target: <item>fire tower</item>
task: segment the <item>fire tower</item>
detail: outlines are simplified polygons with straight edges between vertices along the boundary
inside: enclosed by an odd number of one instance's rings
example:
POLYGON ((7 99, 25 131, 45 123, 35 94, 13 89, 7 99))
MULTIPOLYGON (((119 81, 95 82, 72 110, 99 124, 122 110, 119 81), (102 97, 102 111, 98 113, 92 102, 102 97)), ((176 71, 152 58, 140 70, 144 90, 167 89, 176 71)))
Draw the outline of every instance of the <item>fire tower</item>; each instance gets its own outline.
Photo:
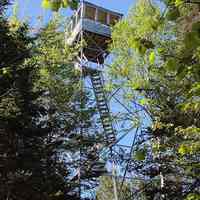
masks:
POLYGON ((84 77, 88 77, 90 79, 96 101, 96 104, 100 117, 104 132, 105 142, 107 144, 115 142, 115 131, 113 127, 106 96, 104 91, 104 87, 102 73, 105 58, 109 55, 108 46, 111 42, 111 27, 122 18, 122 14, 100 7, 88 2, 84 1, 79 4, 78 9, 71 18, 68 28, 68 34, 66 34, 66 43, 69 45, 74 45, 78 43, 82 45, 76 64, 75 62, 76 67, 79 67, 84 77))
MULTIPOLYGON (((96 107, 101 121, 103 132, 103 140, 101 148, 106 150, 107 156, 112 169, 107 175, 112 177, 113 181, 113 189, 115 200, 118 200, 120 195, 122 195, 122 190, 125 180, 133 180, 135 176, 132 169, 136 169, 141 164, 134 160, 133 155, 138 149, 139 145, 143 143, 146 139, 146 133, 142 126, 141 128, 132 126, 132 118, 137 118, 138 115, 146 117, 144 109, 138 104, 134 102, 131 106, 122 101, 124 92, 119 88, 111 94, 109 98, 105 92, 104 87, 103 71, 105 67, 105 60, 109 53, 108 48, 112 41, 111 36, 111 27, 121 20, 123 15, 120 13, 106 9, 85 1, 81 1, 77 10, 71 18, 67 30, 66 39, 66 43, 71 46, 75 46, 77 44, 81 44, 81 49, 74 64, 81 72, 81 77, 83 84, 88 78, 95 98, 96 107), (122 117, 124 122, 120 125, 124 131, 118 130, 117 132, 113 126, 113 120, 110 113, 108 102, 111 98, 117 103, 119 118, 122 117), (123 145, 122 140, 129 135, 128 139, 123 145), (117 189, 117 180, 120 181, 120 188, 117 189), (124 116, 120 116, 122 112, 124 116), (115 169, 120 166, 120 169, 115 169)), ((103 169, 103 166, 97 169, 103 169)))
MULTIPOLYGON (((101 149, 109 149, 109 151, 112 155, 112 150, 111 146, 116 142, 116 132, 113 126, 112 120, 108 104, 107 95, 105 95, 103 74, 102 74, 104 67, 104 62, 106 58, 109 54, 108 49, 109 44, 112 42, 111 37, 111 27, 117 23, 121 19, 123 15, 117 12, 106 9, 85 1, 81 1, 77 10, 72 17, 67 28, 66 43, 71 46, 75 46, 76 44, 80 44, 81 48, 77 58, 74 64, 76 68, 80 69, 82 82, 86 85, 86 79, 89 79, 92 91, 94 95, 96 107, 99 115, 103 132, 103 140, 102 144, 101 149)), ((118 199, 117 196, 116 182, 114 177, 113 180, 113 187, 116 199, 118 199)), ((113 170, 113 175, 115 172, 113 170)))

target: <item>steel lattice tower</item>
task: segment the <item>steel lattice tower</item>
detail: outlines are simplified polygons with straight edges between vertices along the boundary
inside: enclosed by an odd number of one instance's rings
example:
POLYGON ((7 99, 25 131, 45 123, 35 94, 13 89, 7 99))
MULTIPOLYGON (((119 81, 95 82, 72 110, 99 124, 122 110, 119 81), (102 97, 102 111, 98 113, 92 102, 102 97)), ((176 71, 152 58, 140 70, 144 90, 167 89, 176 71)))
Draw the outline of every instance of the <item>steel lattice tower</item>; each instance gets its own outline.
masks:
MULTIPOLYGON (((103 141, 101 147, 103 153, 105 150, 108 159, 112 165, 112 172, 110 175, 113 179, 113 191, 115 195, 115 200, 118 200, 118 194, 121 191, 117 191, 116 180, 117 175, 116 170, 117 162, 124 164, 125 168, 120 177, 122 181, 122 188, 132 161, 131 157, 134 150, 136 149, 135 146, 139 144, 139 139, 140 131, 136 129, 131 145, 120 145, 120 140, 128 133, 126 133, 117 138, 117 132, 113 126, 113 120, 110 113, 109 104, 109 99, 110 99, 119 92, 109 95, 105 94, 104 85, 103 71, 105 67, 104 62, 106 58, 109 54, 108 49, 109 44, 112 42, 111 37, 111 26, 113 25, 121 19, 123 14, 106 9, 85 1, 81 1, 77 10, 71 18, 69 25, 67 26, 66 41, 67 45, 73 45, 80 44, 81 48, 76 60, 74 63, 75 67, 81 71, 82 88, 86 87, 90 88, 93 92, 103 131, 103 141)), ((126 110, 128 109, 124 106, 123 106, 126 110)), ((122 104, 118 99, 117 101, 122 104)))

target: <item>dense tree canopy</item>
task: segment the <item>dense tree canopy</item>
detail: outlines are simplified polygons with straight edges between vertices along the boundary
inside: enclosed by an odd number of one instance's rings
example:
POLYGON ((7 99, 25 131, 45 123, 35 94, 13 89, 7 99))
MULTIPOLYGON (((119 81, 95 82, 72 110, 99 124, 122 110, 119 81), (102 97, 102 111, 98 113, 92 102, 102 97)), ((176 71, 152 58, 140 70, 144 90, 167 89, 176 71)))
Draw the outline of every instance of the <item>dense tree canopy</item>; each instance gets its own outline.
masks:
MULTIPOLYGON (((74 63, 80 52, 80 44, 69 47, 64 43, 64 20, 57 15, 35 34, 31 33, 29 24, 20 22, 15 15, 8 19, 4 13, 11 2, 7 0, 1 0, 0 5, 0 200, 61 200, 92 199, 88 193, 96 191, 96 199, 101 200, 109 200, 115 198, 112 178, 106 176, 105 162, 101 160, 100 153, 103 139, 102 128, 97 122, 96 109, 90 98, 92 94, 87 89, 83 90, 82 74, 74 68, 74 63)), ((135 146, 128 167, 135 180, 119 180, 115 182, 119 200, 130 200, 134 199, 143 200, 200 200, 200 194, 200 60, 200 5, 198 1, 172 0, 161 0, 157 1, 143 0, 138 0, 127 16, 113 27, 112 40, 110 47, 113 57, 109 73, 110 79, 109 89, 123 89, 124 101, 127 107, 134 114, 131 122, 135 128, 145 128, 144 135, 138 142, 139 146, 135 146)), ((67 8, 76 9, 78 4, 77 0, 42 0, 42 7, 58 12, 60 8, 67 8)), ((120 121, 125 121, 124 114, 120 121)))
POLYGON ((1 41, 0 86, 1 90, 0 95, 0 191, 0 199, 13 199, 20 200, 33 199, 35 200, 80 199, 80 192, 82 185, 87 185, 88 190, 96 185, 96 178, 100 175, 104 168, 104 163, 99 161, 98 152, 95 148, 98 142, 91 127, 90 119, 94 113, 93 108, 83 109, 86 105, 88 101, 87 94, 82 92, 79 79, 79 74, 74 70, 73 61, 79 50, 67 47, 63 41, 64 37, 62 22, 57 18, 54 19, 35 36, 30 36, 28 25, 19 22, 16 18, 12 22, 3 17, 0 22, 1 30, 1 41))
POLYGON ((199 177, 199 152, 200 148, 199 115, 199 83, 200 79, 199 74, 199 43, 200 39, 199 30, 199 9, 198 5, 192 4, 186 4, 182 1, 161 1, 156 5, 147 0, 140 0, 130 12, 128 17, 121 22, 114 28, 112 49, 116 59, 111 72, 117 79, 113 85, 121 86, 129 91, 130 102, 135 99, 144 106, 152 118, 152 126, 147 129, 151 137, 151 150, 147 153, 153 153, 153 160, 145 164, 141 172, 147 185, 146 191, 148 199, 164 198, 165 199, 198 199, 200 182, 199 177), (160 180, 160 184, 154 183, 160 180), (144 177, 149 174, 149 178, 144 177))

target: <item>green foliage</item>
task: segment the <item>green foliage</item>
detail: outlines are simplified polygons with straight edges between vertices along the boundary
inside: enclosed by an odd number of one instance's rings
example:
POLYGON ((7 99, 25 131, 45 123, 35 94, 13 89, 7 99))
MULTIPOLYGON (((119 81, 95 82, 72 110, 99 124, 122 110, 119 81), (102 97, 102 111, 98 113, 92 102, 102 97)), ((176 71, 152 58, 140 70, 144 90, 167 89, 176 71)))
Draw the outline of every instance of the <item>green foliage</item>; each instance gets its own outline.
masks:
MULTIPOLYGON (((114 83, 120 83, 117 86, 122 88, 132 98, 126 99, 128 105, 135 101, 139 104, 145 107, 145 111, 152 119, 152 126, 147 129, 148 134, 152 136, 149 142, 152 146, 153 159, 148 162, 148 155, 136 151, 135 155, 139 155, 139 162, 143 161, 143 170, 136 171, 139 177, 145 174, 150 174, 150 179, 153 183, 159 174, 151 169, 147 170, 150 162, 155 168, 159 165, 165 179, 165 190, 164 194, 166 199, 184 198, 187 194, 199 190, 198 186, 190 192, 189 185, 193 185, 198 178, 199 168, 195 163, 198 163, 200 142, 199 133, 200 123, 198 115, 199 111, 199 83, 200 79, 199 72, 199 45, 200 47, 199 23, 197 19, 198 14, 196 5, 187 5, 182 1, 169 0, 159 2, 165 4, 167 10, 160 9, 160 4, 151 4, 147 1, 137 1, 135 6, 130 12, 128 17, 114 27, 112 38, 113 40, 112 51, 115 56, 114 63, 111 70, 112 79, 114 83), (123 74, 117 74, 116 66, 127 66, 128 62, 129 76, 125 80, 123 74), (184 177, 185 181, 173 178, 173 184, 169 178, 172 174, 178 177, 184 177), (179 186, 182 184, 187 189, 183 192, 179 186), (155 28, 152 24, 156 24, 155 28), (117 80, 113 79, 117 76, 117 80), (171 186, 176 185, 176 187, 171 186)), ((141 113, 140 120, 145 122, 146 119, 141 113)), ((156 185, 152 184, 152 191, 156 190, 156 185)), ((156 194, 153 191, 150 199, 154 198, 156 194)))
POLYGON ((151 52, 149 56, 149 60, 150 64, 154 64, 155 62, 155 56, 156 58, 155 53, 156 52, 151 52))
POLYGON ((187 200, 200 200, 200 195, 198 194, 189 194, 186 199, 187 200))
POLYGON ((178 152, 182 155, 183 155, 187 154, 191 152, 190 146, 184 145, 183 144, 179 147, 178 152))
MULTIPOLYGON (((100 179, 100 184, 97 190, 97 200, 107 200, 114 199, 113 181, 111 177, 102 176, 100 179)), ((119 199, 128 200, 132 199, 132 195, 133 195, 131 191, 131 187, 130 183, 126 182, 123 184, 123 188, 119 187, 121 186, 121 181, 117 181, 117 185, 118 197, 119 199)))
POLYGON ((56 11, 56 12, 61 8, 65 8, 69 7, 74 10, 77 9, 78 3, 78 1, 76 0, 42 0, 42 7, 46 9, 51 9, 52 11, 56 11))
POLYGON ((165 66, 165 68, 169 71, 177 71, 178 65, 178 63, 176 59, 175 58, 171 58, 167 60, 165 66))
POLYGON ((137 161, 141 161, 145 160, 146 154, 146 150, 144 149, 140 150, 139 150, 135 152, 135 156, 134 157, 137 161))
POLYGON ((185 34, 185 38, 184 42, 185 44, 185 48, 191 51, 192 50, 197 48, 200 44, 199 33, 196 31, 191 31, 193 32, 188 32, 190 33, 185 34))
MULTIPOLYGON (((75 165, 75 163, 81 163, 82 168, 80 173, 82 174, 81 180, 87 187, 86 191, 92 189, 92 184, 96 184, 96 179, 105 171, 104 167, 105 163, 99 161, 99 150, 97 147, 102 138, 93 127, 92 120, 93 116, 95 113, 95 108, 90 105, 89 96, 90 94, 88 90, 83 92, 82 87, 83 83, 79 72, 78 74, 74 66, 74 61, 79 52, 79 45, 72 48, 68 46, 63 42, 64 38, 64 33, 58 30, 63 30, 63 22, 61 18, 56 18, 50 22, 40 35, 37 41, 37 45, 39 53, 33 58, 38 64, 40 79, 38 79, 36 86, 41 88, 46 91, 48 95, 46 96, 49 106, 53 107, 56 111, 55 116, 59 124, 59 128, 65 132, 65 138, 59 150, 64 153, 69 152, 72 157, 70 161, 68 161, 65 170, 70 172, 69 177, 65 177, 66 181, 72 176, 74 176, 73 180, 66 183, 71 187, 69 192, 74 191, 78 191, 79 184, 78 181, 79 179, 78 174, 74 175, 73 173, 79 171, 79 165, 75 165), (82 128, 80 132, 80 127, 82 128)), ((73 192, 78 196, 78 192, 73 192)))
POLYGON ((179 17, 180 17, 180 13, 178 8, 176 7, 171 7, 168 11, 166 16, 168 20, 174 21, 175 20, 179 17))
POLYGON ((78 47, 74 49, 67 47, 63 41, 64 37, 62 22, 59 18, 55 18, 37 33, 37 37, 32 38, 28 28, 27 24, 18 23, 14 26, 18 20, 12 17, 10 23, 5 19, 0 17, 0 26, 1 30, 0 35, 0 93, 0 158, 1 162, 0 177, 0 199, 33 200, 47 200, 80 199, 80 195, 78 191, 79 185, 79 176, 73 172, 78 171, 80 159, 80 148, 83 148, 82 153, 82 165, 84 169, 81 172, 83 180, 89 189, 88 182, 95 184, 96 178, 100 176, 104 167, 104 163, 99 161, 97 145, 100 137, 95 135, 90 120, 94 113, 94 109, 90 106, 87 110, 88 98, 87 94, 82 92, 80 86, 80 74, 75 73, 73 61, 78 52, 78 47), (85 129, 85 135, 80 135, 80 129, 83 125, 85 129), (74 155, 66 161, 66 154, 74 155))

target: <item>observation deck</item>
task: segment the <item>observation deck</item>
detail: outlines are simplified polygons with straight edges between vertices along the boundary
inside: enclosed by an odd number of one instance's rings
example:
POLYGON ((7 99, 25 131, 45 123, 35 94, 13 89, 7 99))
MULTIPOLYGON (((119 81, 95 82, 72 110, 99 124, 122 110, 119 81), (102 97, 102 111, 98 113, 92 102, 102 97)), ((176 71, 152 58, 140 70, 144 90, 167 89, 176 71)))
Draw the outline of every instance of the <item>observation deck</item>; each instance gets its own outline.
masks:
POLYGON ((66 42, 69 46, 79 42, 82 38, 86 43, 83 50, 85 56, 88 60, 93 62, 102 64, 104 61, 104 54, 107 53, 108 44, 111 42, 111 27, 115 25, 123 16, 121 13, 116 12, 103 8, 91 3, 85 1, 80 3, 77 10, 71 18, 70 22, 67 28, 66 38, 66 42))

